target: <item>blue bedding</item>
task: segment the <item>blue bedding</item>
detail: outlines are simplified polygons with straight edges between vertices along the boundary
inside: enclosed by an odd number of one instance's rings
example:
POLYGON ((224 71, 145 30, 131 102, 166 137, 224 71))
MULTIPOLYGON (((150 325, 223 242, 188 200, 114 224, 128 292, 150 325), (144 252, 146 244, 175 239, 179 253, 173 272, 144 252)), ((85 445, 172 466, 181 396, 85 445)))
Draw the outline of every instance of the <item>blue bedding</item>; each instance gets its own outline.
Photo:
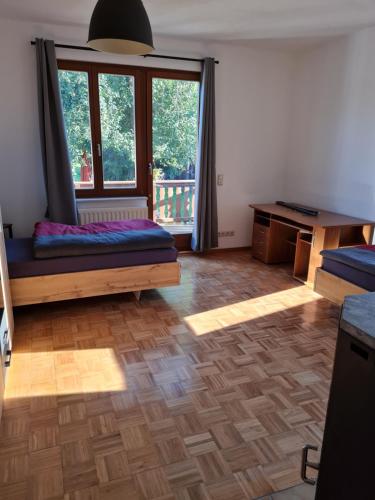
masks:
POLYGON ((48 222, 36 223, 33 239, 33 252, 36 259, 102 254, 172 248, 175 242, 172 235, 154 222, 147 220, 124 221, 90 224, 82 226, 70 226, 48 222))
POLYGON ((340 263, 371 275, 375 275, 375 247, 371 245, 366 246, 341 248, 333 250, 324 250, 321 254, 323 258, 329 260, 340 263))

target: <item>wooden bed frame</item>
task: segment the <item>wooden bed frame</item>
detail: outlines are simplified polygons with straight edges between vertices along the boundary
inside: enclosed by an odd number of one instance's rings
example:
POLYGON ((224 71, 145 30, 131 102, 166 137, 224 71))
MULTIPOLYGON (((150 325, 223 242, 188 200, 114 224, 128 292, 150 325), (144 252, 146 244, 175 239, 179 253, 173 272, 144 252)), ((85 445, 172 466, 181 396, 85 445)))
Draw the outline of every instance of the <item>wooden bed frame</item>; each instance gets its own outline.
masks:
POLYGON ((134 292, 138 300, 142 290, 145 290, 180 285, 180 266, 179 262, 167 263, 118 268, 87 271, 70 273, 11 279, 10 284, 13 306, 18 306, 97 296, 127 292, 134 292))
POLYGON ((370 292, 364 289, 330 273, 320 268, 318 268, 316 272, 314 288, 314 291, 331 301, 339 305, 342 305, 346 296, 350 295, 365 294, 370 292))

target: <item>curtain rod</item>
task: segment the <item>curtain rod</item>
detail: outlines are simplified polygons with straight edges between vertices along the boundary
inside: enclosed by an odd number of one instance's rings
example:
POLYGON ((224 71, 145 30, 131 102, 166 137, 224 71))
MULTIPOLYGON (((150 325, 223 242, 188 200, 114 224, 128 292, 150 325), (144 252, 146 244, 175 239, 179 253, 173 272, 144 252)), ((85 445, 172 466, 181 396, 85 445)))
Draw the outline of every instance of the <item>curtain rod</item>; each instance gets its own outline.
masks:
MULTIPOLYGON (((89 47, 79 46, 73 45, 59 44, 55 44, 56 49, 57 48, 72 49, 77 50, 81 50, 97 52, 98 51, 89 47)), ((31 45, 36 45, 36 42, 34 41, 30 41, 31 45)))
MULTIPOLYGON (((193 62, 201 62, 204 60, 202 59, 193 58, 179 57, 168 56, 162 55, 152 54, 148 54, 143 56, 145 58, 151 57, 152 58, 159 58, 164 59, 184 61, 193 62)), ((88 47, 73 45, 62 44, 56 43, 55 46, 57 48, 80 50, 98 52, 98 51, 89 47, 88 47)), ((35 45, 37 43, 34 41, 30 41, 31 45, 35 45)), ((215 60, 215 63, 218 64, 220 62, 215 60)))
MULTIPOLYGON (((173 56, 169 56, 153 54, 147 54, 142 57, 147 58, 157 58, 175 60, 185 61, 194 62, 201 62, 204 60, 202 59, 194 58, 190 58, 173 56)), ((219 61, 215 60, 215 64, 219 64, 219 61)))

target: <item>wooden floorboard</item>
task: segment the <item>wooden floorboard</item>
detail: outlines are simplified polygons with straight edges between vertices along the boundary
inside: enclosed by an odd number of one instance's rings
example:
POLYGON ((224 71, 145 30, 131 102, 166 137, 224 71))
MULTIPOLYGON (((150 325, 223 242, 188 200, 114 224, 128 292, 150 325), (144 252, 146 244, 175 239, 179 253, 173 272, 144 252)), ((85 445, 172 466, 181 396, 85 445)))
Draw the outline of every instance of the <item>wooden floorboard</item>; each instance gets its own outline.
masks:
POLYGON ((252 499, 299 484, 300 450, 305 443, 321 444, 333 360, 339 308, 292 279, 289 268, 265 265, 250 258, 250 252, 211 254, 204 258, 187 255, 181 257, 183 274, 181 287, 145 292, 139 302, 130 294, 26 307, 16 311, 16 330, 12 363, 9 373, 0 439, 0 496, 2 500, 56 499, 73 500, 152 499, 203 500, 252 499))

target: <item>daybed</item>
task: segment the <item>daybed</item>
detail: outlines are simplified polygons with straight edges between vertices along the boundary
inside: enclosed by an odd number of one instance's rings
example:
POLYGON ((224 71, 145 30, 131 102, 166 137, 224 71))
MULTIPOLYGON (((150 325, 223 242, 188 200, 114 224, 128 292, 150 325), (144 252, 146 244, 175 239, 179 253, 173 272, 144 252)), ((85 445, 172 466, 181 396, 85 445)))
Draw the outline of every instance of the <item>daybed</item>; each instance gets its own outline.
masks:
POLYGON ((327 298, 341 305, 347 295, 361 294, 375 291, 375 246, 371 245, 361 245, 363 246, 342 248, 334 250, 326 250, 321 253, 323 259, 323 263, 321 268, 317 270, 315 282, 315 291, 327 298))
MULTIPOLYGON (((101 230, 94 233, 95 246, 88 242, 87 229, 77 233, 77 228, 86 228, 93 229, 94 225, 73 227, 75 233, 64 233, 59 229, 57 235, 45 230, 45 226, 37 228, 34 238, 7 240, 6 245, 11 291, 14 306, 24 305, 127 292, 135 292, 138 299, 142 290, 172 286, 180 284, 180 266, 177 260, 177 250, 171 244, 163 243, 152 243, 148 249, 144 230, 134 238, 134 227, 129 231, 114 231, 104 224, 106 231, 101 230), (52 256, 48 258, 35 258, 35 253, 43 255, 48 251, 50 246, 52 256), (77 254, 78 245, 80 250, 81 255, 77 254), (118 238, 115 245, 114 238, 118 238), (79 237, 83 234, 84 238, 79 237)), ((159 231, 160 227, 150 221, 144 221, 143 225, 149 229, 159 231)))

